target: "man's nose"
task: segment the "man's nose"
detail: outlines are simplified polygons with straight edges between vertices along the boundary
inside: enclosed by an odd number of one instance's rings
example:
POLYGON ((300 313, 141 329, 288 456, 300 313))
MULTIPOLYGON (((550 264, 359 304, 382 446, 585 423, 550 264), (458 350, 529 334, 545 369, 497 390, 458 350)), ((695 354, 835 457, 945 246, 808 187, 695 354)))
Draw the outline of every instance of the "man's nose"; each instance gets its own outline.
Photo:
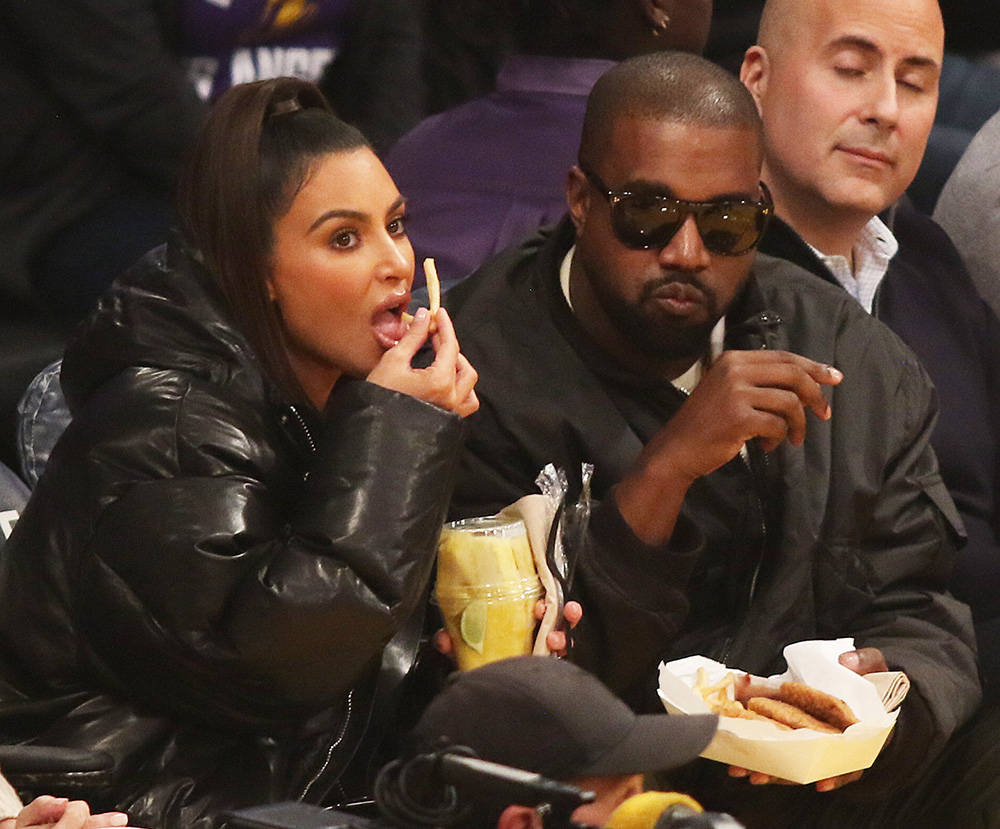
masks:
POLYGON ((884 128, 892 128, 898 123, 899 115, 898 86, 895 76, 891 73, 882 73, 873 76, 866 89, 867 96, 864 105, 863 120, 868 123, 874 123, 884 128))
POLYGON ((693 215, 688 215, 681 226, 670 241, 660 251, 659 260, 661 265, 690 270, 699 270, 709 266, 710 262, 710 254, 706 248, 699 232, 693 215))

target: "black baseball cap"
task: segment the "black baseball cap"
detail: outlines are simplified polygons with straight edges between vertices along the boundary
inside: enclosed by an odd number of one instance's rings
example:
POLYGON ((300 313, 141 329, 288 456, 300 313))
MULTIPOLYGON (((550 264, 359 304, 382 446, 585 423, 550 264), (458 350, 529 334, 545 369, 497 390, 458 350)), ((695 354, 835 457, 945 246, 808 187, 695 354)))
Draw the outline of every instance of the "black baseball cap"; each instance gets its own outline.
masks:
POLYGON ((717 730, 717 715, 636 714, 595 676, 566 660, 539 656, 517 656, 451 675, 449 682, 427 707, 408 740, 412 753, 437 751, 446 746, 466 746, 482 759, 536 773, 559 781, 594 776, 612 776, 668 770, 692 761, 708 745, 717 730))

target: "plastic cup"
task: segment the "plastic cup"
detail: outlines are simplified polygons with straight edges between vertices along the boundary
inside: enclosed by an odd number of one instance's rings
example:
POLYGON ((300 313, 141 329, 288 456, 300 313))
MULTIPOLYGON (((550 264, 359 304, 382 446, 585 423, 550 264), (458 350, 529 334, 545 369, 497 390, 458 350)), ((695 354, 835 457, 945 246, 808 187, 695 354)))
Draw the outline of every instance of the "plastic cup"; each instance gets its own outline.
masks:
POLYGON ((523 522, 488 517, 455 522, 444 526, 439 544, 435 596, 454 646, 454 652, 459 669, 464 670, 508 657, 532 653, 536 624, 533 608, 542 591, 523 522))

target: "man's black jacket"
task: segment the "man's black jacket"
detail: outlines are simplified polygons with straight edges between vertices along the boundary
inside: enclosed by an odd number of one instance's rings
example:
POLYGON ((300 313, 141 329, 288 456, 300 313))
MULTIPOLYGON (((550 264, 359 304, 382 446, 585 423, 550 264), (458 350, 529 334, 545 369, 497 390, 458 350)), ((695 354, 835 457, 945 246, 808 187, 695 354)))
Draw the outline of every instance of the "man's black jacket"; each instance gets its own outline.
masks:
POLYGON ((751 444, 749 468, 739 457, 690 488, 674 538, 662 548, 646 547, 632 534, 607 494, 656 431, 684 401, 670 383, 636 375, 601 352, 578 327, 558 285, 558 266, 573 241, 573 227, 568 222, 497 258, 445 295, 464 351, 479 372, 480 411, 469 420, 470 434, 453 505, 453 515, 487 514, 533 490, 535 475, 549 461, 574 475, 582 462, 594 463, 594 495, 604 499, 595 510, 577 573, 577 590, 586 610, 578 637, 578 659, 635 702, 640 687, 654 684, 657 662, 699 652, 735 667, 763 675, 783 671, 782 647, 802 639, 853 637, 856 645, 882 648, 890 667, 906 670, 914 685, 895 738, 864 782, 876 797, 885 785, 904 782, 931 760, 952 732, 971 715, 980 698, 969 609, 943 592, 953 563, 957 517, 928 442, 935 418, 934 392, 922 368, 899 339, 843 292, 780 260, 759 256, 752 277, 727 315, 727 348, 783 348, 841 368, 845 380, 828 390, 834 416, 828 422, 809 418, 804 446, 783 445, 765 457, 751 444))

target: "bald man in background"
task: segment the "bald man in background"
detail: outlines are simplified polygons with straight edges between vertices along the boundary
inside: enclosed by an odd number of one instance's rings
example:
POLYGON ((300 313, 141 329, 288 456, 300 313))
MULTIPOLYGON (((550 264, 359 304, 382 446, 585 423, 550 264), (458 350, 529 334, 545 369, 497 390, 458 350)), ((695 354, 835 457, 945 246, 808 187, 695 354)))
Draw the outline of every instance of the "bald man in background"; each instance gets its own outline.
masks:
POLYGON ((952 592, 973 609, 985 696, 1000 698, 1000 400, 1000 321, 979 294, 956 248, 940 226, 908 204, 904 194, 918 171, 935 115, 945 36, 938 0, 769 0, 764 9, 757 45, 747 51, 740 75, 758 103, 765 129, 765 157, 762 176, 774 196, 776 216, 762 242, 760 251, 795 262, 824 281, 839 285, 911 346, 934 383, 940 399, 940 417, 931 439, 944 480, 966 527, 967 541, 958 558, 951 582, 952 592))

